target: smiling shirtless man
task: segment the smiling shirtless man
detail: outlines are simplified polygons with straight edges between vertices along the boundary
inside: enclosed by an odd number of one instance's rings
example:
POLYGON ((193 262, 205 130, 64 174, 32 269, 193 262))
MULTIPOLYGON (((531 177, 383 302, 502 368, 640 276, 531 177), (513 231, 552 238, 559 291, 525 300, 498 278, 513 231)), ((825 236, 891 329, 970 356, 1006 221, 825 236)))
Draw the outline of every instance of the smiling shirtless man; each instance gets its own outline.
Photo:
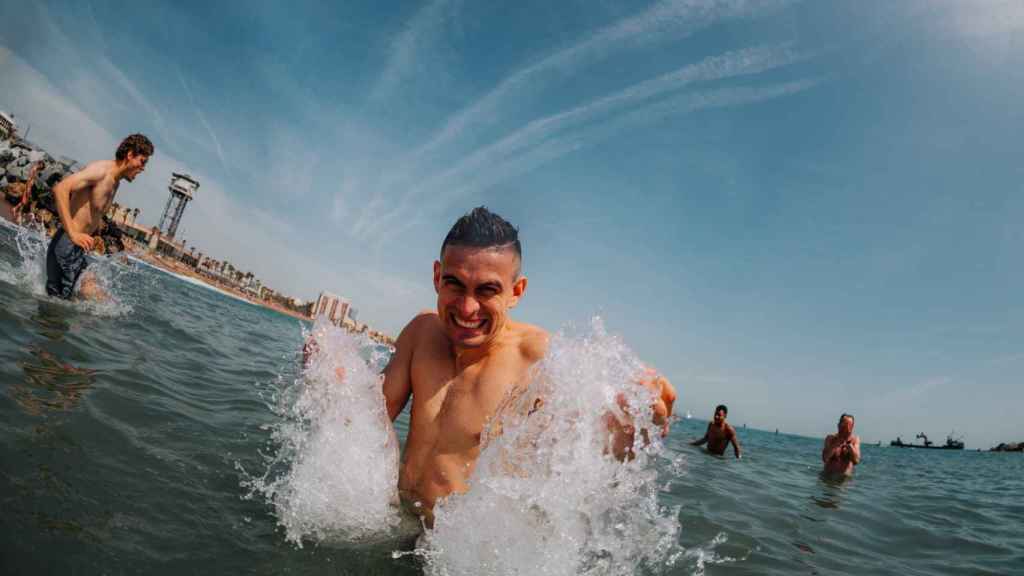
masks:
MULTIPOLYGON (((92 162, 83 169, 61 180, 52 190, 61 226, 50 242, 47 255, 47 275, 46 290, 49 295, 65 299, 70 299, 79 278, 87 266, 86 251, 92 250, 95 240, 92 235, 98 228, 104 215, 112 203, 122 179, 131 181, 144 170, 147 162, 154 152, 153 145, 147 137, 141 134, 134 134, 124 139, 117 148, 114 160, 92 162)), ((96 286, 94 281, 83 279, 79 292, 83 298, 103 298, 103 293, 96 286)))
MULTIPOLYGON (((508 315, 525 293, 528 279, 521 272, 521 247, 516 228, 499 216, 480 206, 456 221, 442 244, 440 260, 433 263, 433 281, 437 297, 437 311, 418 314, 400 333, 395 352, 384 374, 383 390, 390 419, 395 420, 411 398, 412 402, 409 432, 402 457, 398 485, 404 507, 422 517, 427 527, 433 527, 433 508, 437 500, 453 492, 466 492, 481 448, 480 443, 484 426, 508 392, 526 381, 528 369, 545 355, 549 336, 542 328, 510 320, 508 315)), ((676 393, 668 380, 656 375, 646 375, 643 383, 654 393, 656 424, 667 427, 676 393)), ((626 443, 617 436, 616 445, 626 443)), ((623 428, 612 430, 621 436, 623 428)))

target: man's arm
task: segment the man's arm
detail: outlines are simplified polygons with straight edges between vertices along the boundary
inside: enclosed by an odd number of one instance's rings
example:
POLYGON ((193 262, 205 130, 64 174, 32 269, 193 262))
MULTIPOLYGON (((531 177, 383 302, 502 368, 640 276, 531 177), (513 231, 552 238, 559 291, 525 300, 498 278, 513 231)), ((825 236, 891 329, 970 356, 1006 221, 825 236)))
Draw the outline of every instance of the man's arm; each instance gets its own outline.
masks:
POLYGON ((92 250, 94 240, 90 235, 82 233, 74 228, 70 210, 70 199, 72 194, 90 188, 100 182, 105 175, 102 163, 95 162, 78 172, 60 181, 53 189, 54 198, 60 220, 70 240, 76 245, 86 250, 92 250))
POLYGON ((854 437, 851 441, 849 457, 850 461, 855 465, 859 464, 861 458, 859 437, 854 437))
POLYGON ((825 439, 824 444, 821 455, 822 462, 827 464, 829 460, 831 453, 831 445, 832 435, 828 435, 825 439))
MULTIPOLYGON (((654 424, 661 427, 661 437, 667 436, 669 428, 669 422, 676 397, 675 389, 668 380, 649 367, 641 376, 638 382, 652 392, 654 399, 652 406, 652 420, 654 424)), ((620 422, 618 417, 610 412, 605 415, 605 422, 611 434, 611 451, 619 461, 633 458, 632 449, 636 428, 633 424, 632 418, 628 415, 628 403, 621 394, 618 399, 618 404, 626 413, 626 418, 624 422, 620 422)), ((646 430, 642 430, 645 443, 649 441, 646 430)))
POLYGON ((23 186, 21 198, 17 206, 18 207, 28 204, 31 194, 32 189, 34 186, 34 182, 39 170, 39 164, 34 164, 29 173, 28 179, 23 186))
POLYGON ((431 323, 436 322, 436 317, 428 312, 417 316, 402 330, 395 344, 395 351, 383 373, 383 391, 385 398, 389 417, 393 422, 405 407, 412 393, 411 365, 418 336, 431 323))
POLYGON ((737 435, 735 429, 730 426, 731 434, 730 440, 733 446, 734 450, 734 454, 737 459, 741 458, 741 450, 737 435))
POLYGON ((699 439, 690 443, 694 446, 699 446, 707 442, 709 436, 709 432, 711 428, 711 423, 709 423, 704 436, 699 439))

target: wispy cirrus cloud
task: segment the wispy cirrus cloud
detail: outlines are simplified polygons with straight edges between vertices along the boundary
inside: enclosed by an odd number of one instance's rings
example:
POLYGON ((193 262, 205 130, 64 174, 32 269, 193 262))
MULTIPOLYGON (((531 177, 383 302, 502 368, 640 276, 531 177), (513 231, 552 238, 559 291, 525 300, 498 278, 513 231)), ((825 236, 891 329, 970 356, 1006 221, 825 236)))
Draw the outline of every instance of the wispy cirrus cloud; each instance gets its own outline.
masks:
POLYGON ((207 119, 201 107, 197 104, 188 82, 185 78, 180 69, 176 70, 178 80, 190 103, 198 119, 206 131, 210 139, 210 142, 216 152, 222 167, 227 175, 231 177, 232 173, 228 165, 227 159, 219 138, 211 125, 207 119))
MULTIPOLYGON (((378 184, 353 224, 352 230, 355 235, 371 235, 383 219, 390 220, 404 213, 407 201, 423 188, 424 180, 436 182, 467 171, 472 163, 480 164, 489 157, 479 151, 442 174, 430 173, 437 154, 457 144, 468 130, 502 122, 506 118, 502 108, 509 103, 519 104, 523 96, 541 91, 621 51, 642 49, 666 41, 683 39, 719 21, 752 17, 792 4, 795 0, 773 0, 765 2, 742 0, 665 0, 638 14, 615 22, 508 75, 484 95, 449 117, 431 137, 398 162, 378 184), (402 200, 384 202, 400 190, 406 191, 402 200)), ((685 69, 658 78, 639 84, 593 104, 594 110, 575 109, 536 120, 484 147, 492 154, 523 140, 532 132, 546 130, 545 125, 566 123, 620 103, 624 105, 652 97, 676 85, 695 80, 701 73, 712 75, 716 66, 723 77, 731 74, 727 67, 755 66, 758 58, 779 57, 780 48, 770 55, 754 50, 743 53, 734 53, 706 60, 703 69, 685 69)), ((397 44, 404 46, 407 42, 400 39, 397 44)))
POLYGON ((410 210, 420 198, 430 197, 432 204, 446 204, 472 191, 498 182, 610 137, 616 133, 674 114, 684 114, 707 108, 744 105, 796 93, 814 85, 817 80, 806 80, 760 87, 714 90, 673 98, 669 97, 695 84, 758 74, 806 60, 809 55, 793 50, 789 45, 748 48, 710 57, 567 110, 536 119, 469 155, 448 170, 432 175, 407 191, 391 212, 374 216, 376 223, 411 222, 410 210))
POLYGON ((556 78, 564 78, 594 63, 622 50, 642 48, 671 39, 678 40, 721 20, 751 16, 792 3, 792 0, 777 0, 766 2, 753 2, 746 0, 721 0, 706 2, 697 2, 690 0, 671 0, 658 3, 640 14, 615 22, 593 33, 576 43, 553 53, 509 75, 485 95, 450 118, 440 130, 417 151, 417 155, 425 154, 460 137, 468 127, 495 117, 495 109, 516 93, 549 83, 556 78))
POLYGON ((388 60, 369 95, 370 101, 378 102, 390 96, 403 80, 421 68, 422 59, 433 52, 431 48, 435 45, 445 26, 446 20, 458 6, 459 2, 451 0, 433 0, 421 8, 396 37, 391 42, 388 49, 388 60))

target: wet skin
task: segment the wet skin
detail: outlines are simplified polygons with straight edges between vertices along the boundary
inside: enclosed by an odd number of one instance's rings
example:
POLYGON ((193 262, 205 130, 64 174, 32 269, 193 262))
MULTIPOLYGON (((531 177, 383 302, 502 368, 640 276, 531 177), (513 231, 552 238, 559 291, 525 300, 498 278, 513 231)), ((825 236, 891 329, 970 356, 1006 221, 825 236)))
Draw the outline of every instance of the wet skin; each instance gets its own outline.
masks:
POLYGON ((704 436, 690 444, 697 446, 707 443, 707 451, 716 455, 724 455, 730 441, 733 445, 735 457, 740 459, 741 455, 741 450, 735 429, 727 423, 725 414, 720 409, 715 415, 712 422, 710 422, 704 436))
POLYGON ((95 240, 91 237, 101 223, 103 214, 108 210, 114 199, 121 180, 131 181, 145 169, 149 157, 129 152, 123 161, 108 160, 92 162, 83 169, 61 180, 54 188, 54 196, 59 218, 71 241, 85 250, 92 250, 95 240))
POLYGON ((384 392, 390 417, 394 420, 411 398, 410 428, 400 470, 399 489, 403 499, 432 523, 431 511, 437 499, 455 491, 465 491, 480 450, 480 438, 484 425, 510 390, 524 382, 528 369, 546 353, 548 336, 541 328, 509 320, 508 311, 516 305, 526 289, 526 277, 517 276, 518 258, 513 250, 448 247, 442 260, 434 263, 434 284, 438 297, 438 311, 419 314, 401 333, 396 344, 396 352, 385 373, 384 392))
MULTIPOLYGON (((59 218, 70 240, 84 250, 89 251, 95 247, 96 239, 92 235, 99 227, 103 216, 110 207, 118 190, 121 180, 131 181, 144 170, 150 157, 129 152, 123 161, 109 160, 92 162, 83 169, 61 180, 54 188, 53 192, 59 218)), ((85 299, 104 300, 109 297, 99 286, 92 272, 87 270, 80 279, 78 295, 85 299)))
MULTIPOLYGON (((437 310, 418 315, 404 328, 397 341, 395 354, 385 372, 383 388, 389 414, 393 421, 411 399, 410 427, 399 472, 399 491, 407 509, 420 513, 428 527, 433 525, 433 508, 438 500, 453 492, 466 492, 480 451, 483 428, 509 393, 528 383, 529 369, 546 354, 549 334, 539 327, 510 320, 508 315, 526 291, 527 279, 519 273, 519 258, 512 249, 449 246, 434 267, 433 279, 437 297, 437 310)), ((658 424, 666 426, 676 394, 666 379, 658 377, 643 381, 649 387, 658 387, 655 412, 664 416, 658 424)), ((621 436, 632 431, 615 430, 615 444, 625 443, 621 436)))
POLYGON ((838 476, 847 476, 852 475, 855 465, 859 463, 861 458, 860 451, 860 438, 853 434, 854 421, 848 417, 843 417, 837 427, 837 433, 829 435, 825 438, 822 454, 822 460, 824 464, 824 474, 838 476))

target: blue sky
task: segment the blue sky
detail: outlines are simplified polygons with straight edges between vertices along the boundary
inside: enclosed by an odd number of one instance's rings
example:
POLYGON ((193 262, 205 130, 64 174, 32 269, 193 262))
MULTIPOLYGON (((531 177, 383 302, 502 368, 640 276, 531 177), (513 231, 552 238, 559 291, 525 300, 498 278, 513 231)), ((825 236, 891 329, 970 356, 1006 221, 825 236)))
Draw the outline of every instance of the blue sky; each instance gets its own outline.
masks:
POLYGON ((429 270, 444 234, 457 215, 483 203, 521 227, 530 286, 517 317, 553 329, 597 315, 682 388, 684 409, 705 418, 717 402, 728 403, 734 423, 814 435, 830 431, 840 411, 854 412, 866 441, 958 429, 975 448, 1024 438, 1018 411, 1024 402, 1024 273, 1020 264, 1024 216, 1020 135, 1024 130, 1024 4, 1012 1, 797 2, 793 1, 576 2, 361 4, 238 2, 0 2, 0 109, 13 112, 35 142, 80 160, 108 157, 121 136, 137 130, 151 135, 159 151, 146 174, 124 188, 118 200, 143 209, 142 222, 155 225, 163 206, 170 171, 187 170, 203 183, 181 226, 185 239, 304 299, 324 288, 351 298, 364 321, 394 333, 418 310, 434 306, 429 270))

